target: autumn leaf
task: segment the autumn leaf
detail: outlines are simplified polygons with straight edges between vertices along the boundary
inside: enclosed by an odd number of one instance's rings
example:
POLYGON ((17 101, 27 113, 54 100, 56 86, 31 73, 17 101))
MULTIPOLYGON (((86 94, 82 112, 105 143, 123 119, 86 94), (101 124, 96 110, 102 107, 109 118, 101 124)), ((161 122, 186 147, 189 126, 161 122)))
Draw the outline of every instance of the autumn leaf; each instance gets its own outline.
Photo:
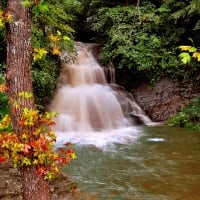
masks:
POLYGON ((190 51, 192 53, 197 51, 198 50, 194 47, 192 47, 189 49, 189 53, 190 51))
POLYGON ((30 149, 31 149, 31 146, 27 144, 26 145, 25 143, 23 152, 27 154, 28 154, 30 149))
POLYGON ((11 22, 12 20, 12 15, 7 12, 6 12, 4 16, 4 20, 7 22, 11 22))
POLYGON ((77 157, 75 153, 73 153, 70 155, 72 159, 76 159, 77 157))
POLYGON ((56 36, 52 34, 49 36, 49 37, 51 41, 55 43, 61 39, 60 36, 56 35, 56 36))
POLYGON ((196 61, 199 61, 200 63, 200 52, 194 52, 193 55, 194 58, 198 60, 196 61))
POLYGON ((34 48, 33 57, 34 61, 41 59, 45 56, 46 56, 47 52, 45 48, 34 48))
POLYGON ((48 149, 47 146, 46 142, 44 141, 42 141, 40 145, 41 149, 44 151, 46 151, 48 149))
POLYGON ((180 49, 183 51, 187 51, 191 49, 193 47, 191 46, 179 46, 179 50, 180 49))
POLYGON ((19 94, 19 97, 23 97, 27 99, 33 97, 33 94, 30 92, 19 92, 18 96, 19 94))
POLYGON ((0 159, 0 163, 3 162, 4 162, 8 159, 4 156, 1 156, 0 159))
POLYGON ((6 83, 2 83, 1 85, 0 83, 0 92, 4 93, 8 90, 7 89, 6 83))
POLYGON ((52 50, 53 55, 60 55, 61 53, 60 49, 57 47, 53 47, 53 52, 52 50))

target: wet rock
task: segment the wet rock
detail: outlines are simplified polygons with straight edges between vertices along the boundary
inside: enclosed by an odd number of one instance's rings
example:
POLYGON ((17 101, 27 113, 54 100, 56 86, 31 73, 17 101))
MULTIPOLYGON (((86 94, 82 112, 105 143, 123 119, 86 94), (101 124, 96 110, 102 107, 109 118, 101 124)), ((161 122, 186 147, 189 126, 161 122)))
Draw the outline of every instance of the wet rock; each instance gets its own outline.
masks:
POLYGON ((135 99, 135 100, 152 120, 156 122, 160 121, 164 121, 179 111, 183 108, 183 106, 187 104, 191 98, 195 97, 194 90, 189 86, 185 88, 177 83, 168 78, 164 78, 159 81, 153 86, 150 86, 150 85, 146 83, 142 83, 132 90, 131 92, 135 99))

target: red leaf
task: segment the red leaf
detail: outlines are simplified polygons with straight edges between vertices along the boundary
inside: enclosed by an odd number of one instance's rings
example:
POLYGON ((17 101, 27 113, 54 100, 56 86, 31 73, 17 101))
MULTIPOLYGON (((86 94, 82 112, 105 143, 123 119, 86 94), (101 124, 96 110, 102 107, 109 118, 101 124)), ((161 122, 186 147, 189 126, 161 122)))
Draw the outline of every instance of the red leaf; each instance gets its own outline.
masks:
POLYGON ((3 156, 1 157, 0 158, 0 163, 3 162, 4 162, 8 159, 4 156, 3 156))
POLYGON ((48 149, 46 144, 45 141, 42 141, 40 145, 41 149, 44 151, 48 149))

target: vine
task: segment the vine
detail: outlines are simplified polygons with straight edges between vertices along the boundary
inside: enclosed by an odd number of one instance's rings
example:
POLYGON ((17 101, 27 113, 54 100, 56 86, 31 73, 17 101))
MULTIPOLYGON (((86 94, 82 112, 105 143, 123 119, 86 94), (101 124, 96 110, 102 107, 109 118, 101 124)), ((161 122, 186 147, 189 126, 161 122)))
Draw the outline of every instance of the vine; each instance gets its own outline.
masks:
MULTIPOLYGON (((69 163, 72 160, 76 158, 76 155, 69 142, 63 148, 59 148, 56 152, 52 150, 54 146, 56 139, 55 133, 49 128, 54 125, 53 118, 58 114, 54 112, 46 112, 43 114, 39 113, 39 111, 26 108, 24 108, 21 115, 19 122, 19 127, 23 127, 24 131, 19 138, 12 128, 11 119, 9 115, 5 115, 0 122, 0 162, 4 162, 11 158, 14 168, 20 168, 24 166, 33 165, 37 166, 37 171, 38 175, 43 176, 45 180, 51 179, 60 173, 59 167, 69 163), (32 130, 30 134, 29 130, 32 130)), ((21 107, 20 102, 20 98, 32 98, 32 94, 28 92, 20 92, 18 96, 19 96, 19 101, 13 100, 14 112, 21 107)), ((5 92, 5 87, 2 86, 1 92, 5 92)))

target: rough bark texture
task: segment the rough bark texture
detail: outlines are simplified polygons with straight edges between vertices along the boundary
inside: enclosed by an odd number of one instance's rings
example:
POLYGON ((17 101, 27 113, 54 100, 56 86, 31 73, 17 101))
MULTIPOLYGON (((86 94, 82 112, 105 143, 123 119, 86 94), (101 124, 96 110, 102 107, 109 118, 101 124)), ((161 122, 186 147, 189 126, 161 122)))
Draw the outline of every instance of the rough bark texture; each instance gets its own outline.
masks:
MULTIPOLYGON (((23 8, 21 4, 22 0, 9 0, 7 6, 7 12, 12 15, 12 22, 7 24, 7 70, 6 75, 8 91, 9 100, 9 104, 14 132, 16 133, 20 139, 23 131, 27 131, 27 127, 19 126, 19 120, 22 113, 23 108, 35 109, 35 104, 33 98, 19 98, 19 92, 28 92, 32 93, 31 68, 31 58, 32 54, 31 39, 31 13, 29 8, 23 8), (16 110, 14 102, 20 101, 20 108, 16 110)), ((20 170, 21 172, 22 183, 23 197, 24 200, 50 200, 48 185, 43 179, 43 178, 38 176, 36 172, 36 168, 33 166, 27 166, 29 167, 24 167, 20 170)), ((28 128, 29 133, 31 134, 32 130, 28 128)))

